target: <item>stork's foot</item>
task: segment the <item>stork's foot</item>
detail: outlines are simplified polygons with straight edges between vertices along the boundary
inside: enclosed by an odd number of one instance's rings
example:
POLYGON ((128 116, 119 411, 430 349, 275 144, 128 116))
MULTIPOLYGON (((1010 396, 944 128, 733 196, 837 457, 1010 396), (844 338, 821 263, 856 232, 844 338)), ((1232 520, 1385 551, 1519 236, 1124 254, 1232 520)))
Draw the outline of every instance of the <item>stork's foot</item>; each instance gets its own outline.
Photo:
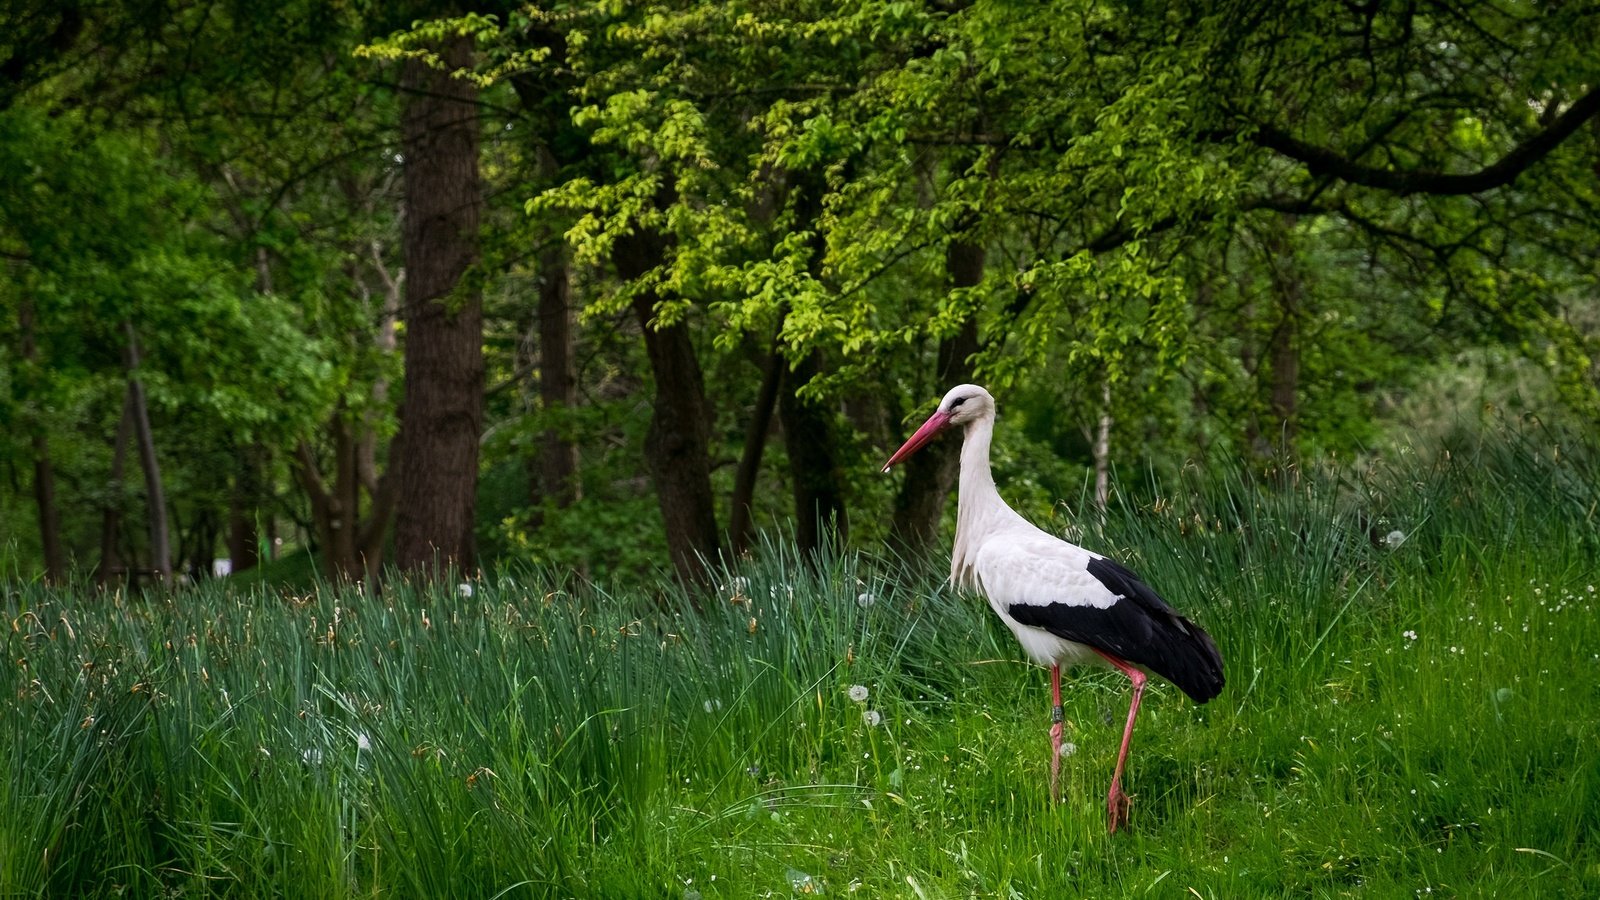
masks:
POLYGON ((1114 782, 1110 790, 1107 801, 1109 832, 1114 834, 1122 824, 1126 824, 1129 818, 1132 798, 1121 790, 1120 784, 1114 782))

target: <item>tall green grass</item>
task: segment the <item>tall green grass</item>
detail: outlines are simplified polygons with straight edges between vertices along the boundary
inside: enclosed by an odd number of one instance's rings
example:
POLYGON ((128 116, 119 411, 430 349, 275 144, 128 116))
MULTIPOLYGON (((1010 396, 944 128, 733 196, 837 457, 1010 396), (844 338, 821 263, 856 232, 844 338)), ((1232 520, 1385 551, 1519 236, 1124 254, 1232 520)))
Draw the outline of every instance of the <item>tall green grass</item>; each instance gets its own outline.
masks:
POLYGON ((1197 708, 1166 684, 1147 694, 1128 775, 1135 802, 1131 829, 1107 836, 1103 799, 1127 701, 1125 681, 1109 671, 1073 674, 1062 804, 1046 802, 1048 694, 1044 672, 1025 665, 984 604, 943 587, 938 565, 904 567, 850 554, 806 563, 776 543, 701 591, 661 583, 614 595, 568 585, 548 571, 426 587, 397 580, 380 596, 325 586, 293 596, 214 583, 158 599, 7 585, 4 675, 0 682, 0 895, 609 897, 1178 895, 1503 894, 1600 895, 1600 646, 1594 457, 1541 440, 1512 439, 1346 477, 1290 471, 1266 487, 1235 472, 1139 491, 1076 539, 1122 558, 1213 633, 1226 656, 1229 685, 1217 701, 1197 708))

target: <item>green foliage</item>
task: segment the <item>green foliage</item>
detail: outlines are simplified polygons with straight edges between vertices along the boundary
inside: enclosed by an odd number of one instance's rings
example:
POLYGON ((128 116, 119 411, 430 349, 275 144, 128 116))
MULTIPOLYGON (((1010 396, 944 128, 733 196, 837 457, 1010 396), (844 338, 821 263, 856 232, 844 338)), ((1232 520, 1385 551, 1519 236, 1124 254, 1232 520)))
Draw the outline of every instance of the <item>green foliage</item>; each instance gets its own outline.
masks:
MULTIPOLYGON (((877 376, 895 347, 975 314, 991 326, 984 376, 1004 388, 1049 362, 1071 377, 1100 372, 1114 383, 1145 376, 1141 398, 1152 401, 1215 332, 1238 326, 1194 305, 1181 254, 1255 210, 1300 208, 1338 223, 1318 236, 1329 245, 1387 237, 1419 247, 1456 247, 1433 274, 1466 288, 1455 267, 1474 264, 1466 254, 1522 229, 1512 212, 1529 195, 1502 192, 1488 232, 1480 200, 1449 197, 1409 203, 1352 188, 1321 204, 1296 197, 1303 184, 1249 138, 1256 122, 1276 122, 1279 108, 1302 109, 1307 140, 1339 144, 1352 134, 1436 132, 1439 120, 1406 113, 1397 104, 1446 90, 1443 59, 1425 60, 1418 84, 1397 84, 1395 72, 1371 70, 1346 33, 1316 24, 1349 15, 1349 10, 1264 14, 1265 24, 1176 6, 1166 14, 1123 15, 1094 3, 1060 8, 986 4, 944 16, 914 4, 865 4, 825 11, 753 2, 733 5, 663 4, 630 8, 603 41, 585 41, 570 63, 587 74, 576 122, 623 157, 607 179, 585 174, 529 204, 581 212, 568 237, 582 259, 604 260, 611 236, 640 226, 665 227, 680 241, 669 270, 649 277, 667 290, 662 320, 675 321, 686 303, 708 303, 731 336, 781 323, 780 338, 796 352, 816 346, 839 349, 838 374, 817 389, 877 376), (942 245, 965 232, 1025 261, 977 297, 955 293, 898 316, 895 283, 867 288, 890 268, 934 270, 942 245), (821 185, 814 217, 790 220, 801 184, 821 185), (751 215, 765 191, 776 194, 780 211, 767 222, 751 215), (1367 95, 1338 82, 1371 79, 1367 95), (651 205, 665 187, 674 195, 666 209, 651 205)), ((1548 320, 1550 285, 1507 271, 1468 302, 1551 344, 1543 354, 1575 374, 1585 365, 1570 330, 1548 320)), ((1527 108, 1508 110, 1505 96, 1474 82, 1498 118, 1486 129, 1484 111, 1448 108, 1439 114, 1451 138, 1406 160, 1422 170, 1439 154, 1487 160, 1505 151, 1514 130, 1537 127, 1527 108)), ((1415 36, 1384 16, 1368 17, 1366 28, 1396 41, 1383 56, 1419 40, 1442 55, 1529 26, 1504 13, 1477 24, 1445 13, 1413 21, 1415 36)), ((1342 263, 1317 265, 1316 278, 1340 279, 1342 263)), ((1338 348, 1338 336, 1317 333, 1314 346, 1338 348)), ((1537 27, 1571 25, 1558 14, 1537 27)), ((1387 303, 1401 317, 1417 311, 1387 303)), ((1533 47, 1519 63, 1536 65, 1533 47)))
MULTIPOLYGON (((995 389, 1018 434, 999 463, 1035 512, 1080 492, 1099 420, 1112 421, 1109 455, 1118 470, 1174 477, 1192 460, 1341 461, 1404 438, 1408 408, 1429 406, 1453 359, 1520 357, 1542 370, 1544 418, 1592 421, 1599 406, 1593 112, 1600 19, 1590 5, 1217 4, 809 2, 671 0, 460 10, 311 3, 86 10, 80 22, 42 17, 0 40, 18 80, 0 93, 0 190, 0 342, 21 345, 20 300, 35 310, 38 361, 10 352, 0 364, 0 464, 17 494, 29 485, 35 433, 61 457, 62 506, 82 565, 104 500, 137 501, 105 485, 125 320, 138 329, 162 456, 185 521, 219 513, 243 446, 263 448, 263 516, 304 534, 307 517, 288 462, 305 454, 333 473, 340 423, 358 435, 365 469, 356 514, 368 513, 404 392, 394 317, 403 302, 396 68, 412 60, 436 66, 439 40, 470 34, 477 63, 452 74, 479 86, 485 207, 482 263, 468 276, 485 294, 488 368, 483 538, 493 553, 586 571, 647 572, 661 547, 641 478, 644 425, 617 414, 651 387, 631 309, 637 296, 655 298, 649 326, 686 325, 715 406, 710 461, 719 502, 729 494, 768 348, 821 366, 802 393, 828 408, 855 541, 875 547, 897 484, 872 475, 901 426, 950 385, 934 382, 941 349, 976 325, 975 377, 995 389), (570 429, 587 465, 580 507, 535 515, 519 477, 556 414, 542 408, 532 298, 558 243, 570 254, 584 423, 570 429), (662 263, 632 280, 615 276, 617 239, 644 229, 665 239, 662 263), (956 276, 952 249, 979 249, 983 271, 956 276)), ((758 520, 781 533, 788 509, 784 450, 772 446, 758 480, 758 520)), ((8 493, 0 524, 20 536, 29 509, 8 493)))

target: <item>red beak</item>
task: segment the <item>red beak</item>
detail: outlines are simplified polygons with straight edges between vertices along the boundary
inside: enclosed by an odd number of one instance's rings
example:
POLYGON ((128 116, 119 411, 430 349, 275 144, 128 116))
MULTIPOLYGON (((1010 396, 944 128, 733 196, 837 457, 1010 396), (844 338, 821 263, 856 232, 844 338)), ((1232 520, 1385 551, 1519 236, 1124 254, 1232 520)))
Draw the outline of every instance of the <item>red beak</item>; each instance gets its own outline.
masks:
POLYGON ((901 462, 926 444, 949 424, 950 413, 940 411, 934 413, 886 462, 883 471, 887 472, 889 468, 901 462))

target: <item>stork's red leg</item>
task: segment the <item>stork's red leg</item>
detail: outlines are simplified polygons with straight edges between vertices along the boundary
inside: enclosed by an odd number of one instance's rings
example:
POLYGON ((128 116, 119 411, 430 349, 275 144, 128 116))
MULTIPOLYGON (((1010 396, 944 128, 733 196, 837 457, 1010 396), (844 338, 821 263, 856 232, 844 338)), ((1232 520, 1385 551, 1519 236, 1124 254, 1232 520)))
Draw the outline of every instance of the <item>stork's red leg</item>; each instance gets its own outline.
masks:
POLYGON ((1097 650, 1096 652, 1129 678, 1133 685, 1132 698, 1119 753, 1107 800, 1108 808, 1109 830, 1114 833, 1122 822, 1127 821, 1130 804, 1129 797, 1122 790, 1120 784, 1137 714, 1146 680, 1144 673, 1118 657, 1097 650))
POLYGON ((1059 802, 1059 785, 1058 780, 1063 732, 1064 712, 1061 699, 1060 686, 1060 665, 1051 666, 1052 710, 1050 780, 1050 794, 1052 802, 1059 802))

